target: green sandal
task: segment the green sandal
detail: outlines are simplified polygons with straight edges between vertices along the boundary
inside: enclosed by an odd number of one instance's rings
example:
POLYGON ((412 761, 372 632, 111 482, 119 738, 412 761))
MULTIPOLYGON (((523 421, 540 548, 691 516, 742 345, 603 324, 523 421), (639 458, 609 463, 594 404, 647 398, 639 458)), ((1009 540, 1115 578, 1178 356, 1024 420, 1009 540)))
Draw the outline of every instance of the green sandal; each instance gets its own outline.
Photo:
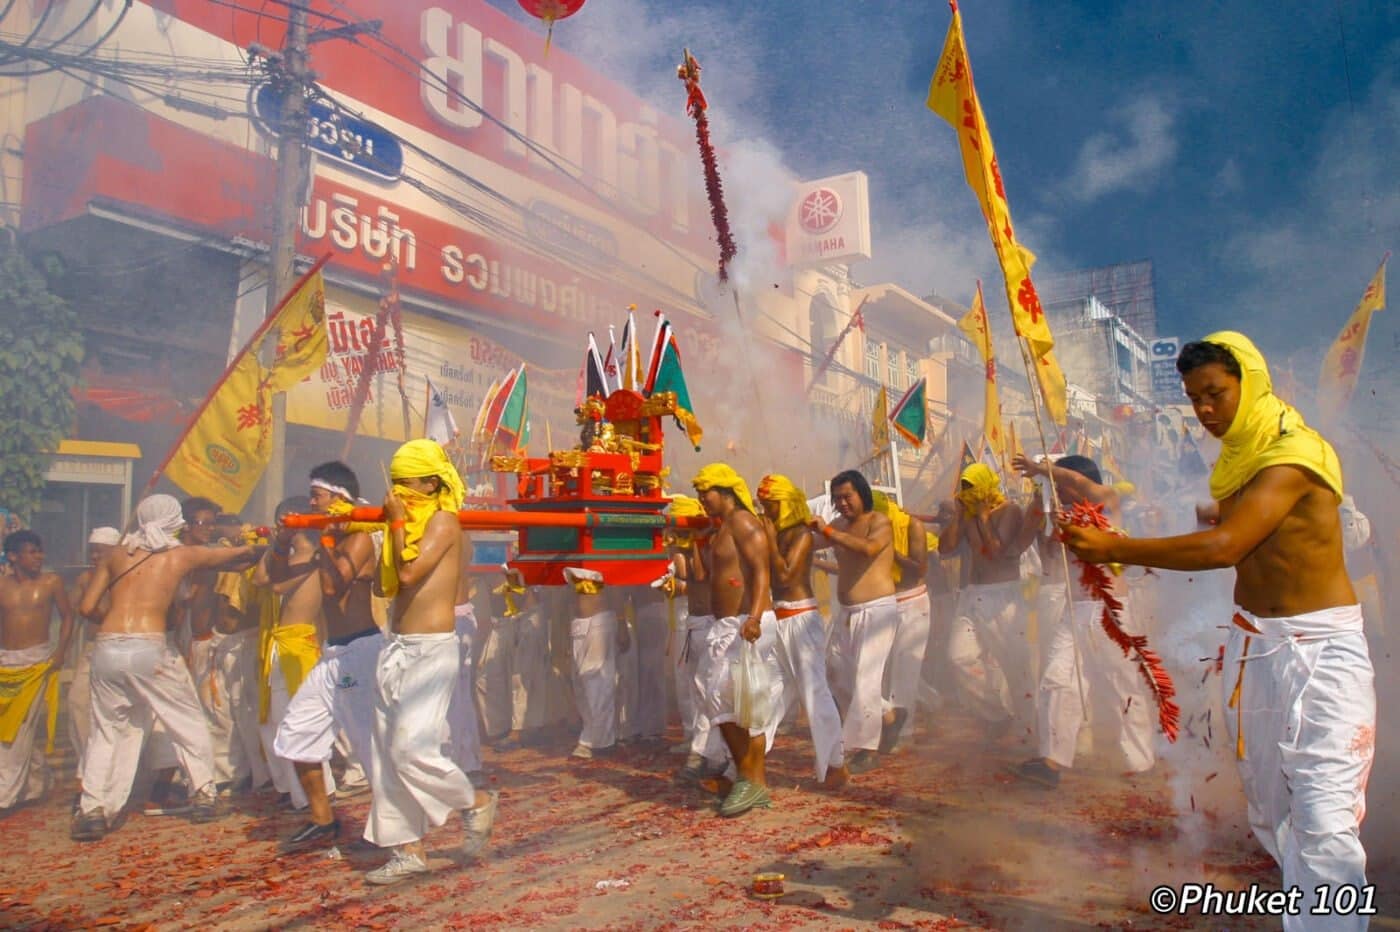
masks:
POLYGON ((720 807, 720 814, 725 817, 732 817, 740 815, 754 808, 771 808, 771 798, 767 787, 744 780, 738 780, 720 807))

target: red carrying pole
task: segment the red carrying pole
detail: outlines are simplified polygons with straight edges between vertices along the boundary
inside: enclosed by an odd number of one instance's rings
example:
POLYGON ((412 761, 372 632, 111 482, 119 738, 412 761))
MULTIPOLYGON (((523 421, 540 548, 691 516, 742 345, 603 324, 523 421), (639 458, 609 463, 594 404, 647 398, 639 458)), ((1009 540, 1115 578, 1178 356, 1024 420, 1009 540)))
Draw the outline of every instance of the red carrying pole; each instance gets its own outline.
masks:
MULTIPOLYGON (((715 526, 714 520, 705 516, 679 517, 656 514, 633 514, 614 512, 533 512, 461 510, 457 515, 464 530, 508 530, 526 527, 568 527, 641 526, 674 527, 702 530, 715 526)), ((343 522, 384 523, 383 508, 376 506, 360 506, 343 515, 291 514, 283 516, 282 525, 290 529, 319 529, 343 522)))

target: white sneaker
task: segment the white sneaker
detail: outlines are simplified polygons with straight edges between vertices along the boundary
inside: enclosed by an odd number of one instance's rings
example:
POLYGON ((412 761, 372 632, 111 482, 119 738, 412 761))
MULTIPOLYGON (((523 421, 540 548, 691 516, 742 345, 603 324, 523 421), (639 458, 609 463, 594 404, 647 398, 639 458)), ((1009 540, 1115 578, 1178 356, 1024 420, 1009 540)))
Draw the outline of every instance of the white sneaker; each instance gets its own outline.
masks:
POLYGON ((396 883, 418 874, 426 873, 428 868, 425 862, 417 856, 407 852, 401 848, 395 848, 388 862, 378 868, 366 873, 364 879, 369 883, 379 885, 387 885, 396 883))
POLYGON ((461 814, 464 831, 464 835, 460 850, 466 857, 475 857, 484 849, 489 839, 496 819, 499 796, 498 791, 486 791, 489 800, 485 806, 461 810, 461 814))
POLYGON ((570 756, 575 759, 590 760, 594 757, 593 750, 589 747, 581 743, 576 745, 570 756))

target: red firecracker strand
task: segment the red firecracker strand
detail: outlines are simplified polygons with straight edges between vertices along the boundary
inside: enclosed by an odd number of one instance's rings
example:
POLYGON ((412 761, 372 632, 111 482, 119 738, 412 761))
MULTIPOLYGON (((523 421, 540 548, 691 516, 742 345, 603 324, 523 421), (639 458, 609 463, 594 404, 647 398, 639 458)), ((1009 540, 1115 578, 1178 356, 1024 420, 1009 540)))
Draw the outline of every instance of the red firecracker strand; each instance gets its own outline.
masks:
MULTIPOLYGON (((1105 566, 1080 561, 1080 582, 1084 589, 1104 605, 1101 621, 1103 629, 1111 641, 1123 651, 1125 657, 1132 658, 1151 691, 1159 711, 1159 724, 1168 741, 1175 742, 1180 724, 1180 708, 1173 700, 1176 690, 1158 655, 1148 647, 1145 635, 1129 635, 1120 624, 1124 605, 1114 592, 1109 574, 1105 566)), ((1081 502, 1061 514, 1061 522, 1077 526, 1109 530, 1113 529, 1100 504, 1081 502)))
POLYGON ((687 91, 686 110, 695 120, 697 141, 704 171, 705 187, 720 250, 718 276, 721 282, 728 282, 728 265, 738 252, 731 230, 714 148, 711 140, 706 112, 708 105, 700 85, 700 65, 687 50, 684 61, 676 70, 687 91))

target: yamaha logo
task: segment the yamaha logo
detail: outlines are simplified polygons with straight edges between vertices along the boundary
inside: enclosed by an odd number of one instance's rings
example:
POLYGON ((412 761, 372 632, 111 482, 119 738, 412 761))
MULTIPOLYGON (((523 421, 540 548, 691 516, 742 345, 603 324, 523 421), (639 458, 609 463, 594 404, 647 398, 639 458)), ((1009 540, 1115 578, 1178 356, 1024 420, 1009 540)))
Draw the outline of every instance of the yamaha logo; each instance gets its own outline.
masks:
POLYGON ((830 188, 823 187, 809 193, 801 201, 798 208, 798 219, 801 229, 807 234, 820 235, 829 231, 840 221, 843 211, 843 203, 838 193, 830 188))

